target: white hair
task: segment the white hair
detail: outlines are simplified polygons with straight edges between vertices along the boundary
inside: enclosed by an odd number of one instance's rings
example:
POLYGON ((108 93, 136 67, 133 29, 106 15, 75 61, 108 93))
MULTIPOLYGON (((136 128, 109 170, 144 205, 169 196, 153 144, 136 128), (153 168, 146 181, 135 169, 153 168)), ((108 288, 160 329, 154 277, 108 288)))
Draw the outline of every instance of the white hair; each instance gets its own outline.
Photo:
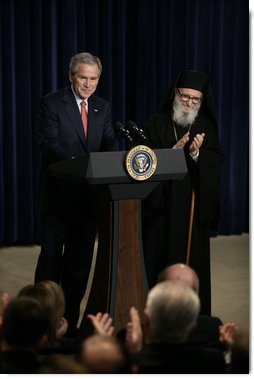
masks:
POLYGON ((146 311, 149 321, 149 328, 155 342, 182 343, 186 341, 190 332, 196 321, 200 310, 200 301, 198 295, 190 288, 182 284, 169 281, 165 281, 158 284, 150 290, 147 298, 146 311))

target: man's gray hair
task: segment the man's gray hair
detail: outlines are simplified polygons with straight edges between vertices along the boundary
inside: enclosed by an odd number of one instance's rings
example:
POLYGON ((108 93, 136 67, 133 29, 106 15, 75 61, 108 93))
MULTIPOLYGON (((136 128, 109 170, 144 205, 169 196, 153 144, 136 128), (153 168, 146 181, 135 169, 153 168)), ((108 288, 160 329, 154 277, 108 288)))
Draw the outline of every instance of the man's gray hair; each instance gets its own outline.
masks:
POLYGON ((190 288, 181 284, 168 281, 157 284, 150 291, 147 298, 146 309, 149 321, 149 328, 155 342, 164 342, 176 344, 185 342, 188 338, 189 334, 197 319, 200 309, 200 301, 198 295, 190 288))
POLYGON ((102 65, 100 60, 98 57, 91 54, 87 52, 83 52, 78 54, 77 54, 71 58, 69 69, 71 74, 75 74, 77 72, 78 68, 78 64, 82 63, 84 64, 93 65, 97 65, 97 66, 99 70, 99 76, 101 75, 102 69, 102 65))

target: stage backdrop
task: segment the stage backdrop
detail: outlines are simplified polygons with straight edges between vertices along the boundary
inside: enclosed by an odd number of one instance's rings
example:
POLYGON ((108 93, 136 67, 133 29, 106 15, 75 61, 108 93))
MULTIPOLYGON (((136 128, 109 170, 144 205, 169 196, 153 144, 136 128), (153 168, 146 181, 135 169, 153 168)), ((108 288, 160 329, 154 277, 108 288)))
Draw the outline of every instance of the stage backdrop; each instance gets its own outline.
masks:
POLYGON ((236 234, 249 231, 249 175, 248 157, 249 133, 248 87, 249 81, 249 10, 248 0, 32 0, 1 0, 0 5, 0 86, 0 245, 37 243, 39 236, 37 200, 38 187, 39 153, 34 135, 36 116, 40 96, 68 85, 68 67, 71 56, 79 52, 88 51, 100 57, 103 64, 103 72, 97 93, 111 101, 112 107, 112 119, 124 123, 131 118, 141 126, 154 111, 160 99, 166 91, 178 69, 196 69, 210 75, 216 99, 220 137, 226 157, 222 172, 221 216, 219 234, 236 234))

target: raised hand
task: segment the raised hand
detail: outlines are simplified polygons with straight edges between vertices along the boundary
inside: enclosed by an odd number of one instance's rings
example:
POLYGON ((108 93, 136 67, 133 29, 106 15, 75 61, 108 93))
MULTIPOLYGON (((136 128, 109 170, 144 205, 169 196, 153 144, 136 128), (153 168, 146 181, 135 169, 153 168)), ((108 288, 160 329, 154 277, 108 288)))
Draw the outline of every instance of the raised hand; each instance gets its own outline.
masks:
POLYGON ((192 156, 196 156, 199 151, 199 149, 202 145, 204 140, 205 134, 206 133, 201 133, 203 134, 197 134, 194 138, 190 146, 189 151, 192 156))
POLYGON ((219 339, 221 343, 225 346, 227 350, 230 350, 232 347, 234 342, 234 338, 237 330, 235 323, 225 323, 219 327, 219 339))
POLYGON ((131 353, 137 352, 141 350, 143 343, 143 335, 139 314, 136 308, 131 306, 130 311, 130 322, 127 323, 126 328, 126 338, 125 342, 127 350, 131 353))
POLYGON ((173 149, 183 149, 185 145, 189 140, 189 136, 190 134, 188 131, 187 133, 183 135, 183 136, 173 147, 173 149))
POLYGON ((90 314, 86 316, 91 322, 94 328, 94 332, 97 334, 104 335, 113 335, 114 329, 113 325, 112 327, 113 320, 109 315, 108 313, 103 313, 99 312, 95 315, 90 314))

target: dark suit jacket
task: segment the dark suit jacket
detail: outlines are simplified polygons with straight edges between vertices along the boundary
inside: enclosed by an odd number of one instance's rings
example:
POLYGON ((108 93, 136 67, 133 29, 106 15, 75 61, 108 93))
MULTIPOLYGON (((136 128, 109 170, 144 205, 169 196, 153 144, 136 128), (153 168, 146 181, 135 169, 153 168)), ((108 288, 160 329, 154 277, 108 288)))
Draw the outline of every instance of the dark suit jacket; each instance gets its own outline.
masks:
POLYGON ((197 326, 190 334, 187 342, 188 346, 195 346, 210 347, 218 349, 224 352, 225 348, 220 342, 219 339, 219 326, 222 325, 222 321, 217 317, 206 315, 199 315, 197 322, 197 326))
POLYGON ((49 173, 48 166, 53 163, 63 160, 80 157, 92 152, 107 151, 117 150, 118 148, 115 138, 110 116, 109 103, 103 99, 95 95, 88 98, 88 137, 86 141, 85 137, 79 109, 74 96, 70 87, 65 88, 50 94, 42 98, 39 109, 37 128, 37 135, 42 156, 41 169, 41 178, 39 199, 40 209, 46 211, 60 209, 63 205, 73 207, 74 203, 78 205, 81 198, 84 198, 84 185, 57 179, 49 173))
MULTIPOLYGON (((219 326, 222 325, 222 321, 217 317, 206 315, 199 315, 197 321, 197 325, 190 334, 186 343, 186 346, 191 347, 199 346, 200 347, 209 347, 221 350, 221 351, 225 351, 225 347, 220 343, 219 338, 219 326)), ((117 336, 120 340, 124 342, 126 338, 126 329, 123 329, 118 332, 117 336)))
POLYGON ((150 344, 145 346, 142 351, 134 356, 133 363, 137 365, 139 373, 144 374, 153 373, 153 374, 157 373, 186 374, 225 374, 225 363, 223 354, 219 351, 220 350, 196 347, 188 347, 184 344, 174 345, 163 343, 158 343, 156 344, 150 344))

